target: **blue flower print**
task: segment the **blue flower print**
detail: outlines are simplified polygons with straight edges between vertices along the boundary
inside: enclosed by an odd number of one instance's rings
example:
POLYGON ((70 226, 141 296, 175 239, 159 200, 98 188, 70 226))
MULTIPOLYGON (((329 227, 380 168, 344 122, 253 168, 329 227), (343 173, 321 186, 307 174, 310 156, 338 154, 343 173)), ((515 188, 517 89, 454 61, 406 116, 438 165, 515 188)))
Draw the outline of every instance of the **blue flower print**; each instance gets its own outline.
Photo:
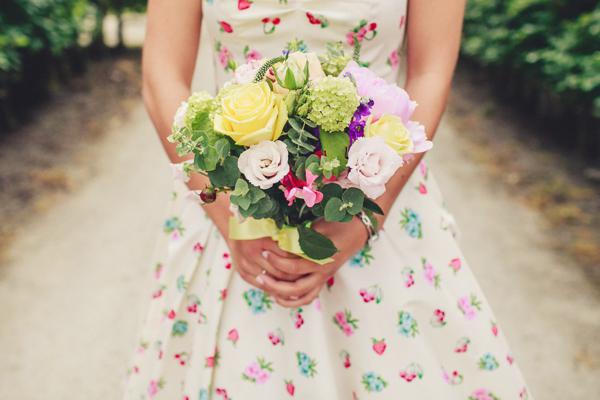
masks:
POLYGON ((387 382, 386 382, 379 376, 375 373, 371 371, 364 374, 363 373, 362 382, 365 386, 365 389, 369 392, 380 392, 387 386, 387 382))
POLYGON ((272 301, 269 297, 267 293, 261 290, 257 289, 250 289, 243 294, 243 295, 249 307, 253 314, 261 314, 266 312, 266 310, 271 308, 272 301))
POLYGON ((405 229, 406 233, 410 236, 414 238, 422 238, 422 230, 421 221, 419 216, 413 209, 405 208, 401 213, 403 219, 400 220, 401 227, 405 229))
POLYGON ((405 311, 399 312, 398 333, 406 337, 414 337, 418 333, 417 326, 417 322, 411 314, 405 311))
POLYGON ((209 400, 209 395, 207 390, 205 389, 201 389, 199 393, 199 400, 209 400))
POLYGON ((365 246, 359 251, 347 262, 350 267, 357 267, 362 268, 365 264, 369 266, 371 260, 374 258, 370 253, 371 249, 369 246, 365 246))
POLYGON ((298 366, 300 372, 303 376, 308 377, 313 377, 317 373, 315 368, 317 363, 307 355, 301 352, 297 352, 298 366))
POLYGON ((479 368, 482 369, 490 371, 497 369, 499 367, 499 363, 498 362, 492 354, 488 352, 481 357, 478 364, 479 364, 479 368))
POLYGON ((188 324, 187 321, 180 320, 175 322, 172 328, 172 336, 183 336, 187 331, 188 324))
POLYGON ((173 217, 165 220, 163 226, 163 231, 166 233, 173 233, 176 229, 180 235, 182 235, 184 230, 185 230, 181 223, 181 220, 177 217, 173 217))

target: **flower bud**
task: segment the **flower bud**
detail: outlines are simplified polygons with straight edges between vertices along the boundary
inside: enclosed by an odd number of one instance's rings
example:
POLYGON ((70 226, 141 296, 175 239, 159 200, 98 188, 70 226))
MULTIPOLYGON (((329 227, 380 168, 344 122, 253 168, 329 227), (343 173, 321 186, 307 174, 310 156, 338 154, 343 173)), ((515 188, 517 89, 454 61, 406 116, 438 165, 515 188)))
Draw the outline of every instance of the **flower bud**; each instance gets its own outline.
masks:
POLYGON ((284 101, 286 105, 288 116, 290 116, 293 114, 295 106, 296 106, 296 92, 297 91, 293 90, 289 92, 284 96, 284 101))
POLYGON ((216 194, 215 190, 211 187, 206 187, 201 191, 200 196, 200 198, 205 204, 209 204, 214 202, 216 199, 216 194))

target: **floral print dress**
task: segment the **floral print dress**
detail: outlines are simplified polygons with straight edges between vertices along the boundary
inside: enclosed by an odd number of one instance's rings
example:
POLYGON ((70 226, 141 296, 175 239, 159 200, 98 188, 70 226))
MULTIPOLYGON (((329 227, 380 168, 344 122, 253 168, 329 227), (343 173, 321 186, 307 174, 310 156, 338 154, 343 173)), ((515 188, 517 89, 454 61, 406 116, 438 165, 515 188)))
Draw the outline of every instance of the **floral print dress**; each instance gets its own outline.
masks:
MULTIPOLYGON (((532 398, 492 312, 456 242, 457 229, 425 160, 415 171, 391 209, 377 242, 364 248, 337 271, 312 305, 288 310, 278 305, 268 294, 244 282, 234 270, 226 243, 198 204, 182 199, 187 187, 176 181, 155 265, 151 301, 127 380, 125 399, 132 400, 243 400, 320 399, 503 400, 532 398)), ((389 81, 397 81, 400 51, 404 37, 406 2, 402 0, 203 0, 203 13, 214 47, 219 86, 232 77, 229 59, 241 61, 272 56, 295 38, 310 51, 323 52, 325 42, 343 41, 349 53, 355 40, 362 42, 362 60, 369 63, 373 71, 389 81)))

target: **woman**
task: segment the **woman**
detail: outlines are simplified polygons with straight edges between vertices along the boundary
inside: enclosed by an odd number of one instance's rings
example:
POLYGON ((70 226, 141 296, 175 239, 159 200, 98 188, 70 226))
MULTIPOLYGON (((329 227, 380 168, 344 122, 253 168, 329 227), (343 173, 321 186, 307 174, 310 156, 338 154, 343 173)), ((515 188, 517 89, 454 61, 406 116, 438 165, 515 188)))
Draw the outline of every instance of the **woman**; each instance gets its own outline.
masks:
MULTIPOLYGON (((222 195, 215 203, 203 206, 181 199, 188 189, 202 189, 207 182, 200 176, 194 176, 186 186, 177 182, 171 213, 165 224, 165 241, 156 271, 156 286, 128 383, 126 399, 280 399, 292 396, 303 399, 401 398, 412 399, 529 399, 521 373, 512 359, 493 316, 454 239, 451 217, 443 207, 443 199, 421 156, 398 170, 377 202, 386 213, 379 221, 381 238, 370 247, 364 247, 369 233, 358 217, 348 224, 317 222, 312 226, 332 239, 339 251, 332 262, 323 267, 280 250, 271 239, 239 241, 228 239, 229 201, 222 195)), ((413 119, 423 124, 432 139, 445 106, 459 46, 464 0, 253 0, 149 0, 148 29, 143 58, 144 76, 144 101, 172 163, 182 162, 167 138, 177 107, 189 97, 202 19, 206 23, 216 53, 218 86, 233 77, 228 59, 242 63, 251 58, 273 57, 296 37, 311 51, 322 53, 327 42, 343 41, 349 53, 354 39, 362 43, 361 61, 369 62, 371 70, 391 82, 399 78, 398 56, 406 30, 407 78, 405 89, 419 104, 413 119)))

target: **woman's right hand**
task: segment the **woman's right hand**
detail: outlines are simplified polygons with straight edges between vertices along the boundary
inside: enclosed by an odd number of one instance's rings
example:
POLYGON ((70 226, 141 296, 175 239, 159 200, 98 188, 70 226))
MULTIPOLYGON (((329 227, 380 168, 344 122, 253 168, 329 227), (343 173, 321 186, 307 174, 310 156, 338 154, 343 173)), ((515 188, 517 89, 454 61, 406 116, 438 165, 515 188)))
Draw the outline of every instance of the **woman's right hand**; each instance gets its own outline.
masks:
POLYGON ((274 253, 281 257, 292 259, 300 258, 293 254, 286 252, 279 248, 278 244, 270 238, 262 238, 253 240, 240 240, 228 239, 227 241, 232 259, 232 264, 241 277, 250 284, 269 293, 269 290, 265 288, 262 276, 265 273, 277 280, 288 281, 294 281, 303 276, 286 273, 275 268, 271 265, 265 256, 269 252, 274 253))

